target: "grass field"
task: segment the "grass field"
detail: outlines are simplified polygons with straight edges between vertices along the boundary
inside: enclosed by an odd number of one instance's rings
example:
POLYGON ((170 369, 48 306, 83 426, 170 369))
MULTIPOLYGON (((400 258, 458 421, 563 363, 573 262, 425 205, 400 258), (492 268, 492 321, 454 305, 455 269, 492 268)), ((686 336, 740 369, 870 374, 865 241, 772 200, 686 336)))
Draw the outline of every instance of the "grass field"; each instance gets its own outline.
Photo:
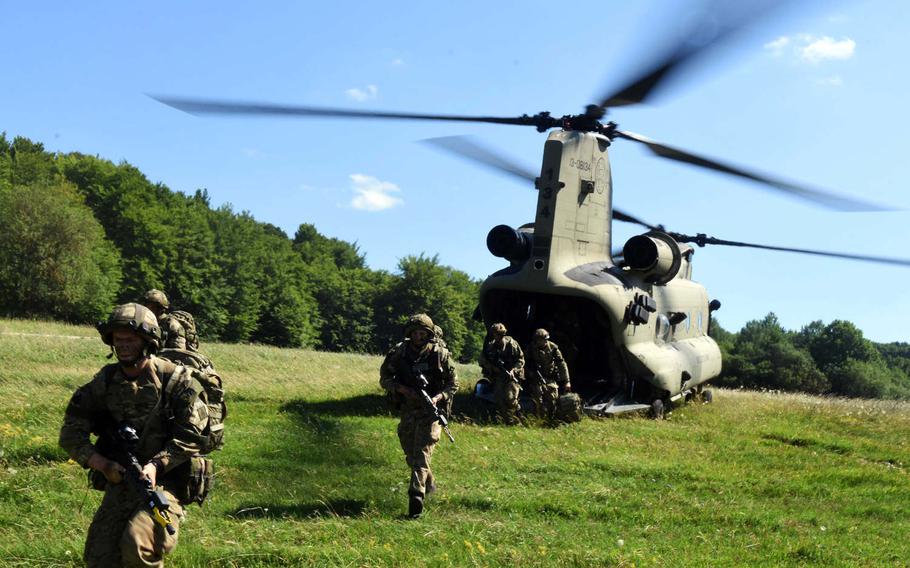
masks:
MULTIPOLYGON (((910 404, 893 402, 848 400, 716 390, 714 404, 677 407, 664 422, 637 417, 583 422, 564 427, 506 427, 494 424, 468 394, 479 373, 477 366, 459 366, 461 392, 456 403, 455 444, 439 443, 433 464, 441 489, 420 521, 405 520, 407 471, 395 434, 396 419, 387 412, 378 388, 379 357, 206 343, 203 347, 227 382, 230 409, 226 448, 216 456, 218 484, 205 508, 191 507, 170 566, 550 566, 715 566, 742 565, 910 566, 910 404)), ((56 442, 64 408, 72 391, 106 363, 107 349, 91 328, 49 323, 0 320, 0 566, 79 566, 84 535, 101 494, 86 488, 84 471, 65 457, 56 442)))

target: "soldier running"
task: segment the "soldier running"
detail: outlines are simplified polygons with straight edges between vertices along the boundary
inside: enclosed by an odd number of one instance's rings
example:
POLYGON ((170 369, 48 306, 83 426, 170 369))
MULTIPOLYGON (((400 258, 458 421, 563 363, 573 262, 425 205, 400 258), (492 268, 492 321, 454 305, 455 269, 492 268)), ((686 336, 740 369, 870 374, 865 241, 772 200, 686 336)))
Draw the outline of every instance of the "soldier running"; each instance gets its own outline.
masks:
POLYGON ((408 492, 409 496, 408 516, 415 519, 423 513, 425 499, 436 490, 435 478, 430 468, 431 456, 441 434, 441 426, 433 411, 420 395, 421 376, 427 380, 426 392, 433 404, 448 415, 457 387, 457 375, 448 350, 434 340, 434 324, 427 314, 417 314, 409 318, 405 326, 405 340, 399 343, 388 352, 380 368, 380 386, 387 391, 394 406, 400 413, 398 436, 411 472, 408 492))
POLYGON ((73 460, 91 471, 92 486, 105 492, 89 528, 83 558, 89 567, 138 566, 163 566, 163 556, 175 549, 180 521, 184 518, 184 506, 196 498, 188 493, 191 459, 204 449, 208 417, 205 390, 187 369, 155 357, 162 336, 155 315, 142 305, 130 303, 116 307, 105 322, 98 326, 103 342, 110 345, 117 362, 101 369, 92 380, 75 391, 66 410, 58 443, 73 460), (117 456, 123 454, 124 430, 132 435, 134 463, 123 465, 117 456), (150 510, 148 498, 136 489, 137 483, 147 483, 149 491, 161 493, 157 508, 150 510), (97 442, 91 443, 91 434, 98 434, 97 442), (178 495, 185 495, 184 501, 178 501, 178 495))

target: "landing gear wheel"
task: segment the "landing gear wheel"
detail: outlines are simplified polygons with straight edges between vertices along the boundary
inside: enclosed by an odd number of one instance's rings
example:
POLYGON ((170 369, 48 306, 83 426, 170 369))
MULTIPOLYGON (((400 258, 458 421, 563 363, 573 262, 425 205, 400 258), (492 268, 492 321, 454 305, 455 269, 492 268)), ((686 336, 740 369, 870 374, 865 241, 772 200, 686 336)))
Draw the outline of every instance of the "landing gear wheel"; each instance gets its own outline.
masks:
POLYGON ((663 401, 660 399, 656 399, 652 401, 650 411, 650 415, 653 419, 658 420, 662 420, 665 416, 665 407, 663 401))
POLYGON ((713 400, 713 392, 710 390, 704 390, 702 393, 702 399, 703 403, 708 404, 710 404, 713 400))

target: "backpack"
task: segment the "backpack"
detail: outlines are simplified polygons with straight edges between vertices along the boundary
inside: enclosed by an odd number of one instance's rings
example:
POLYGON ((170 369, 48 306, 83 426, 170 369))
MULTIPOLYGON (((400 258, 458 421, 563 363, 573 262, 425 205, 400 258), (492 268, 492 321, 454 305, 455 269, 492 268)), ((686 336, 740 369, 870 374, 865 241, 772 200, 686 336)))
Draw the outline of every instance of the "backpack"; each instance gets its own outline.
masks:
MULTIPOLYGON (((208 424, 206 430, 208 434, 208 440, 201 454, 208 454, 213 451, 219 450, 223 447, 224 423, 227 416, 227 410, 222 380, 215 370, 210 360, 200 353, 187 350, 169 349, 161 349, 155 356, 171 363, 184 366, 190 371, 191 376, 201 384, 205 392, 208 410, 208 424)), ((166 407, 173 388, 172 381, 167 381, 164 385, 164 398, 166 407)))
MULTIPOLYGON (((189 371, 191 376, 199 382, 205 391, 208 415, 208 422, 204 431, 207 435, 206 442, 198 455, 191 457, 186 464, 174 470, 176 479, 174 489, 178 501, 183 504, 197 503, 201 507, 206 500, 213 484, 215 475, 214 464, 209 455, 212 451, 220 450, 224 444, 224 420, 228 417, 222 380, 207 357, 197 352, 178 349, 165 349, 158 352, 156 360, 172 365, 181 365, 189 371)), ((165 413, 169 412, 168 406, 175 381, 169 380, 163 384, 162 402, 165 413)))
POLYGON ((178 310, 167 312, 167 316, 177 321, 183 328, 185 332, 186 342, 186 349, 193 351, 197 351, 199 347, 198 335, 194 318, 189 312, 178 310))
POLYGON ((567 423, 578 422, 582 420, 584 416, 583 404, 581 399, 576 393, 567 393, 560 396, 557 401, 555 416, 556 420, 560 422, 567 423))
MULTIPOLYGON (((166 414, 170 412, 170 401, 176 381, 171 379, 178 365, 182 365, 190 372, 190 376, 200 383, 205 393, 208 412, 208 421, 205 431, 208 437, 199 455, 193 456, 185 463, 168 474, 173 483, 168 484, 181 504, 197 503, 201 506, 207 498, 214 479, 214 465, 208 454, 223 447, 223 437, 224 423, 227 413, 222 382, 208 358, 201 354, 179 349, 165 349, 158 353, 154 360, 153 371, 162 382, 162 391, 160 409, 166 414)), ((97 490, 105 490, 107 483, 100 471, 89 469, 89 484, 97 490)), ((103 368, 103 381, 93 381, 94 389, 105 389, 117 366, 113 364, 103 368)), ((99 396, 97 391, 96 396, 103 399, 103 390, 99 396)), ((103 445, 103 440, 100 436, 98 443, 103 445)))

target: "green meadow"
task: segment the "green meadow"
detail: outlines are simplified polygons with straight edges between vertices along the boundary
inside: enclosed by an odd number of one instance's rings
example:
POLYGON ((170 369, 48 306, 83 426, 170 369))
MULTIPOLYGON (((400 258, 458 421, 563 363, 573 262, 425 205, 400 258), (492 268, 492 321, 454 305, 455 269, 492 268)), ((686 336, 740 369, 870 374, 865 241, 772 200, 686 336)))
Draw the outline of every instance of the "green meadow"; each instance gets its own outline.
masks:
MULTIPOLYGON (((203 351, 213 359, 230 392, 226 447, 216 457, 217 484, 204 508, 191 507, 169 566, 729 566, 733 565, 910 566, 910 404, 716 389, 714 404, 677 407, 664 422, 641 417, 595 420, 554 428, 539 424, 509 428, 491 421, 489 409, 469 396, 480 370, 474 365, 458 366, 461 386, 452 427, 457 443, 440 442, 432 463, 440 484, 422 519, 405 519, 407 470, 395 433, 396 418, 388 412, 378 386, 379 357, 244 345, 203 343, 203 351)), ((0 566, 80 566, 84 534, 102 494, 87 488, 85 472, 57 447, 57 434, 69 395, 107 362, 107 350, 90 327, 0 319, 0 566)))

